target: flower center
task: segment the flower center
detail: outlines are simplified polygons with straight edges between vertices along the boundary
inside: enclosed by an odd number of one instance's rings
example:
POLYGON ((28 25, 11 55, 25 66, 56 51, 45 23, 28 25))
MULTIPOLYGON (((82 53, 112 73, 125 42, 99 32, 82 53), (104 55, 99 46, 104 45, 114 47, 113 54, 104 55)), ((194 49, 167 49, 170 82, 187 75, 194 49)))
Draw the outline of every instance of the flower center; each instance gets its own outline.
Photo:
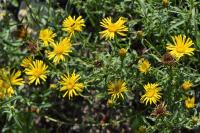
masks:
POLYGON ((66 84, 67 89, 71 90, 72 89, 74 88, 75 83, 73 81, 69 81, 67 85, 66 84))
POLYGON ((110 24, 108 28, 108 31, 111 32, 116 32, 118 28, 119 27, 115 24, 110 24))
POLYGON ((118 82, 116 84, 115 82, 114 90, 113 88, 114 93, 120 93, 122 90, 122 84, 118 82))
POLYGON ((62 55, 64 52, 64 47, 58 46, 55 48, 55 53, 58 55, 62 55))
POLYGON ((118 93, 120 89, 119 86, 115 86, 114 91, 116 93, 118 93))
POLYGON ((42 76, 42 70, 40 69, 35 69, 33 75, 38 78, 38 76, 39 78, 41 74, 42 76))
POLYGON ((146 95, 148 98, 152 98, 155 94, 155 89, 151 89, 146 92, 146 95))
POLYGON ((46 41, 49 37, 49 35, 45 33, 42 35, 42 39, 43 37, 46 41))
POLYGON ((143 62, 141 66, 141 67, 144 71, 148 68, 148 64, 144 62, 143 62))
POLYGON ((177 46, 176 49, 178 53, 184 53, 185 51, 185 47, 181 46, 177 46))

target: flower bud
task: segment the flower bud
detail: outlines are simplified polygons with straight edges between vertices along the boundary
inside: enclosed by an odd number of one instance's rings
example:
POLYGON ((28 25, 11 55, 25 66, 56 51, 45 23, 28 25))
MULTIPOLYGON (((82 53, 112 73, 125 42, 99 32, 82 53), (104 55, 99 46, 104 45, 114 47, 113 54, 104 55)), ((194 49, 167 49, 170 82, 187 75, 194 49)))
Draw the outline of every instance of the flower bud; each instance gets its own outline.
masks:
POLYGON ((169 1, 167 0, 163 0, 162 3, 164 7, 168 7, 169 3, 169 1))
POLYGON ((140 126, 138 130, 139 130, 139 133, 146 133, 146 126, 142 125, 143 126, 140 126))
POLYGON ((126 55, 126 49, 122 48, 118 50, 120 51, 118 52, 120 57, 125 57, 126 55))

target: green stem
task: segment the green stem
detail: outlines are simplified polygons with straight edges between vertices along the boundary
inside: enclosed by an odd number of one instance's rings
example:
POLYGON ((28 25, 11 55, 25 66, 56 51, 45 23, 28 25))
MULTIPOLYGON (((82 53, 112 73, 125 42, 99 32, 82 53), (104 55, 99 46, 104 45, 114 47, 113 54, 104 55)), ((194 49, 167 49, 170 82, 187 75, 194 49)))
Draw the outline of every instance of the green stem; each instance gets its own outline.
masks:
POLYGON ((120 57, 121 59, 121 67, 120 65, 121 69, 121 78, 123 75, 123 70, 122 72, 124 65, 124 57, 120 57))
MULTIPOLYGON (((167 89, 168 88, 167 94, 168 93, 167 95, 168 99, 168 103, 170 107, 172 104, 173 99, 172 101, 173 95, 173 88, 172 84, 173 80, 173 66, 170 66, 169 69, 170 69, 169 72, 169 79, 167 87, 168 85, 167 89)), ((173 107, 172 108, 173 110, 173 107)))

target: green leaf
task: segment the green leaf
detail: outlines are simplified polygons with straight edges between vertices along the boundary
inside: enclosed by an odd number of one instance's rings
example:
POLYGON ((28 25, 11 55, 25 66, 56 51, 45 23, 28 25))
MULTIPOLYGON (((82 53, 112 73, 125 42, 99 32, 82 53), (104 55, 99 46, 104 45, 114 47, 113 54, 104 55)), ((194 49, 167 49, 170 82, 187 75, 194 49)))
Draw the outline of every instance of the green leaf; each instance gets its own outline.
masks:
POLYGON ((18 126, 21 128, 22 128, 21 122, 18 120, 17 115, 16 115, 13 117, 15 122, 17 125, 18 126))
POLYGON ((16 0, 12 0, 11 3, 13 6, 18 7, 19 5, 18 1, 16 0))
POLYGON ((198 31, 196 38, 196 45, 200 50, 200 33, 198 31))
POLYGON ((4 106, 12 102, 12 101, 16 101, 17 99, 21 99, 23 97, 19 96, 14 96, 16 97, 12 97, 8 100, 4 101, 0 103, 0 106, 4 106))
POLYGON ((185 20, 181 20, 183 21, 178 22, 170 27, 167 31, 168 34, 171 30, 178 28, 177 27, 185 23, 185 20))

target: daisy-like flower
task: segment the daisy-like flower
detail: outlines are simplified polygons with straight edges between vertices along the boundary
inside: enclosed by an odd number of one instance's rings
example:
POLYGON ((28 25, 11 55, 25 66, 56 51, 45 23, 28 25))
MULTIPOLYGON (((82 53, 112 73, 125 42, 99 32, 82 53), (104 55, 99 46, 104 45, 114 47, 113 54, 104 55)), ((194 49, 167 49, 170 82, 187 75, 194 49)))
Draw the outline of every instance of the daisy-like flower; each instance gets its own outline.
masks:
POLYGON ((53 61, 56 65, 57 64, 61 61, 60 60, 64 61, 65 59, 65 55, 69 55, 69 52, 72 52, 71 47, 72 49, 72 46, 69 39, 68 38, 64 38, 64 39, 59 42, 59 43, 57 42, 52 44, 53 50, 52 52, 49 52, 48 57, 50 59, 54 58, 53 61))
POLYGON ((76 19, 74 15, 73 19, 71 16, 68 16, 63 22, 62 26, 63 26, 62 30, 67 31, 69 35, 70 39, 72 35, 74 35, 75 32, 80 32, 82 31, 82 27, 86 27, 85 26, 84 22, 85 23, 84 19, 82 19, 82 16, 80 16, 76 19))
POLYGON ((123 32, 127 32, 128 30, 128 28, 124 25, 127 20, 123 17, 121 17, 116 21, 118 22, 113 23, 111 17, 106 17, 108 18, 104 18, 100 23, 103 28, 105 28, 105 30, 100 32, 101 37, 106 39, 106 40, 110 39, 108 40, 114 39, 116 33, 122 36, 126 36, 127 35, 123 32))
POLYGON ((24 85, 24 81, 23 78, 19 78, 21 75, 21 71, 20 70, 16 71, 15 70, 11 73, 10 77, 10 81, 12 85, 18 85, 19 86, 24 85))
POLYGON ((146 74, 149 70, 151 65, 148 60, 147 60, 143 58, 141 58, 138 62, 138 68, 140 72, 146 74))
POLYGON ((69 73, 66 75, 61 76, 61 80, 59 81, 62 86, 60 89, 60 91, 65 91, 64 95, 62 96, 65 97, 67 95, 69 99, 73 97, 73 96, 77 96, 79 92, 82 92, 84 87, 84 85, 85 84, 81 83, 78 82, 80 78, 80 75, 79 74, 75 74, 75 72, 74 72, 70 75, 69 73))
POLYGON ((0 99, 3 99, 7 97, 11 97, 14 93, 14 90, 12 86, 14 85, 18 85, 19 86, 24 84, 24 82, 22 78, 18 78, 21 76, 21 71, 17 71, 16 73, 15 69, 10 75, 10 69, 8 70, 3 68, 1 69, 0 70, 0 99))
POLYGON ((159 84, 155 83, 149 83, 145 85, 144 86, 145 92, 144 96, 143 94, 140 100, 144 103, 145 101, 146 105, 147 105, 149 102, 151 106, 152 103, 157 104, 157 102, 161 99, 161 95, 160 91, 159 84))
POLYGON ((108 84, 108 94, 111 95, 111 100, 115 101, 117 99, 121 97, 123 100, 124 98, 124 93, 129 90, 127 89, 126 84, 124 81, 120 80, 115 80, 117 81, 111 82, 108 84))
POLYGON ((54 38, 56 35, 56 33, 52 33, 54 32, 50 29, 43 29, 40 31, 39 38, 40 39, 43 41, 44 46, 46 46, 46 47, 50 44, 48 43, 53 43, 54 42, 54 38))
POLYGON ((195 48, 191 48, 191 47, 193 43, 191 39, 190 38, 186 38, 186 36, 184 35, 180 35, 176 36, 172 37, 172 38, 174 45, 172 44, 167 44, 167 50, 169 50, 171 55, 175 57, 178 61, 182 56, 186 55, 190 55, 189 56, 193 55, 193 50, 194 52, 195 48))
POLYGON ((28 67, 29 67, 29 66, 33 60, 33 57, 31 56, 27 57, 25 57, 22 61, 21 66, 25 68, 28 67))
POLYGON ((185 101, 185 104, 186 108, 191 109, 189 108, 194 108, 195 106, 195 97, 193 96, 192 98, 188 97, 185 101))
POLYGON ((193 84, 188 80, 186 81, 184 81, 183 85, 182 83, 182 88, 186 91, 190 89, 191 88, 193 84))
POLYGON ((46 77, 47 71, 48 66, 41 60, 36 60, 34 61, 30 64, 30 66, 25 69, 25 72, 28 76, 29 80, 29 84, 33 83, 34 81, 35 83, 35 85, 40 84, 40 79, 44 81, 46 81, 47 75, 46 77))

